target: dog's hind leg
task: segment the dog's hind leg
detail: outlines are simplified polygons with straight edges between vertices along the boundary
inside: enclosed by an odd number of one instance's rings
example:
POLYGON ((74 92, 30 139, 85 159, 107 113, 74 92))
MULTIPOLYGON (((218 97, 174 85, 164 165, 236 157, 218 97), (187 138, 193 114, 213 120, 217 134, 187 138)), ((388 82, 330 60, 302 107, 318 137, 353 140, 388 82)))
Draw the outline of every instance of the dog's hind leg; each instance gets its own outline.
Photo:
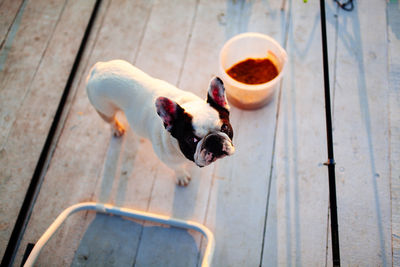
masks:
POLYGON ((125 132, 125 126, 120 122, 118 120, 115 115, 115 114, 112 116, 108 116, 97 110, 96 110, 102 119, 110 124, 112 128, 112 132, 114 136, 118 137, 122 136, 125 132))
POLYGON ((101 91, 91 89, 89 86, 87 91, 89 100, 97 112, 104 121, 108 122, 111 126, 113 135, 119 137, 123 135, 125 131, 124 125, 119 121, 117 119, 116 115, 119 110, 114 103, 113 103, 105 96, 101 94, 101 91))

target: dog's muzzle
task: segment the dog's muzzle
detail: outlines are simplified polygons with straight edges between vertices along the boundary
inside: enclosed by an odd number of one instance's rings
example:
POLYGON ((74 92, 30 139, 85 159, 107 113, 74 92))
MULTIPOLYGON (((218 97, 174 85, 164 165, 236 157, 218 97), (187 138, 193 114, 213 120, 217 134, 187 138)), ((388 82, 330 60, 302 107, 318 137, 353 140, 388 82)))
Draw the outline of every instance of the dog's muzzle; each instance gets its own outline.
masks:
POLYGON ((221 132, 211 133, 206 136, 197 144, 196 151, 194 157, 195 163, 200 167, 204 167, 221 158, 232 155, 235 151, 235 149, 230 138, 226 134, 221 132))

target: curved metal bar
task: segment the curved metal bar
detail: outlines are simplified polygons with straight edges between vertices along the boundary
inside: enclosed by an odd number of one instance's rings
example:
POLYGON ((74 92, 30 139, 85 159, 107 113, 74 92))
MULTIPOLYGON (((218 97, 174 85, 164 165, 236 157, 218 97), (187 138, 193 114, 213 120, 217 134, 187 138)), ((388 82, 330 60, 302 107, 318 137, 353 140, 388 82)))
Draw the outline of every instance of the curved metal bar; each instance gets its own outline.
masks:
POLYGON ((181 220, 161 215, 119 207, 107 204, 103 204, 92 202, 86 202, 73 205, 63 211, 49 227, 35 245, 23 267, 28 267, 33 266, 41 250, 56 231, 70 215, 83 210, 92 210, 101 213, 110 214, 132 218, 160 223, 180 228, 191 229, 195 230, 203 234, 207 239, 207 244, 201 266, 206 267, 210 266, 214 251, 215 246, 215 242, 213 234, 208 228, 203 225, 196 222, 181 220))

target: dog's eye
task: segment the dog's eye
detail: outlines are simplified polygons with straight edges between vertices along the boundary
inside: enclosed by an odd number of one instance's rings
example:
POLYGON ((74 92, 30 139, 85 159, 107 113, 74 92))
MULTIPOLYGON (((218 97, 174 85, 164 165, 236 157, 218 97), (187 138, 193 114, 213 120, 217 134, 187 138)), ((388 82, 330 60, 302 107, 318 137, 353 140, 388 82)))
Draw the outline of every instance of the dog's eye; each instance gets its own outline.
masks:
POLYGON ((221 132, 222 132, 228 135, 230 139, 231 138, 232 140, 233 136, 233 132, 232 129, 230 125, 226 123, 222 123, 224 124, 221 127, 221 132))

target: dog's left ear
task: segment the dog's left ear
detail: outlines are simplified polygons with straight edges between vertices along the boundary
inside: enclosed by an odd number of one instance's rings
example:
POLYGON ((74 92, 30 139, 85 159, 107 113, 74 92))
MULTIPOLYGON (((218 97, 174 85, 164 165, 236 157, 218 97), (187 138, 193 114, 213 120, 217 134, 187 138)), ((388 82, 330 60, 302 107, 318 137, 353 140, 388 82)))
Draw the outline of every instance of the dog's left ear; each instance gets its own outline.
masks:
POLYGON ((223 82, 219 77, 214 77, 210 82, 207 98, 207 103, 216 108, 225 108, 228 112, 230 108, 227 101, 224 87, 223 82))
POLYGON ((155 106, 156 104, 157 113, 163 121, 165 129, 166 129, 171 132, 173 125, 178 117, 184 112, 183 108, 182 108, 174 101, 166 97, 159 97, 156 99, 155 106))

